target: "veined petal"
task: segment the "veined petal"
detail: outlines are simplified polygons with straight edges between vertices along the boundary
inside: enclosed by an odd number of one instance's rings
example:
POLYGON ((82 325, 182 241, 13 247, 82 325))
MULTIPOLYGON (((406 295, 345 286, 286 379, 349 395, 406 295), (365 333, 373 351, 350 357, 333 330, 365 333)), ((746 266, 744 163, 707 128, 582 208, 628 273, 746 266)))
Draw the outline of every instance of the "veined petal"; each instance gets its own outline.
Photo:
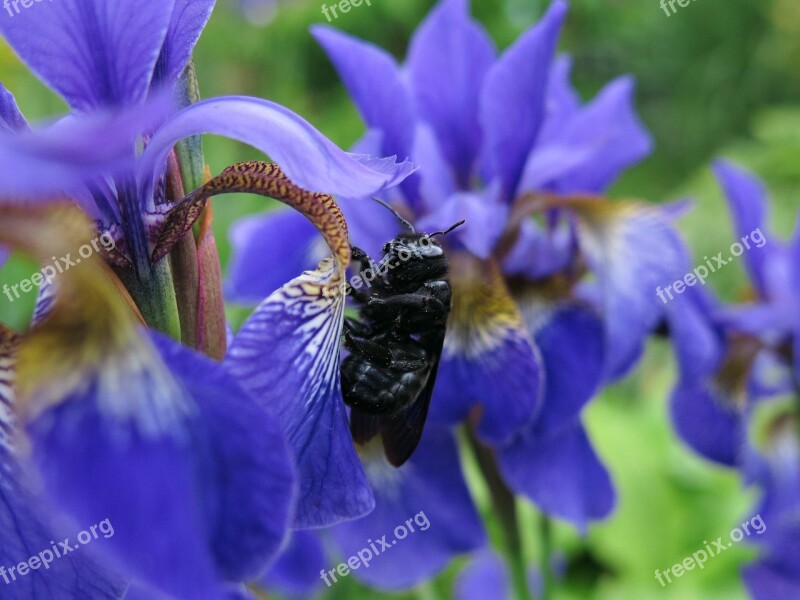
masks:
POLYGON ((434 211, 457 190, 456 173, 443 154, 440 144, 430 126, 421 122, 417 127, 412 157, 423 167, 420 172, 420 183, 421 209, 429 211, 434 211))
POLYGON ((175 0, 170 23, 161 51, 156 64, 153 80, 154 85, 163 84, 171 87, 177 81, 190 59, 194 48, 213 10, 216 0, 175 0))
MULTIPOLYGON (((256 310, 233 340, 225 363, 245 388, 265 406, 277 414, 292 449, 301 479, 301 487, 295 527, 320 527, 365 514, 372 509, 374 501, 352 444, 341 392, 339 367, 340 343, 344 319, 345 297, 345 270, 350 261, 350 248, 347 236, 347 226, 337 205, 332 197, 305 192, 280 198, 304 214, 320 231, 334 256, 321 262, 317 270, 304 273, 270 295, 256 310)), ((250 176, 237 171, 241 165, 208 184, 230 190, 236 181, 245 182, 250 176)), ((285 188, 294 185, 286 180, 281 184, 285 188)))
POLYGON ((460 554, 479 548, 486 543, 486 534, 463 477, 456 445, 452 433, 446 428, 426 427, 420 445, 408 462, 398 469, 387 463, 380 443, 370 443, 362 452, 365 468, 376 495, 376 509, 366 517, 337 525, 331 532, 341 557, 356 556, 358 551, 372 544, 377 550, 367 567, 353 570, 353 575, 372 587, 392 591, 408 588, 433 576, 460 554), (383 535, 388 548, 378 542, 383 535), (380 548, 388 555, 382 556, 380 548))
POLYGON ((560 272, 566 268, 573 259, 576 251, 574 230, 566 223, 559 224, 549 230, 545 230, 539 226, 535 220, 526 218, 520 225, 517 239, 505 258, 503 264, 504 272, 511 275, 521 275, 530 280, 542 279, 560 272))
POLYGON ((580 422, 575 421, 573 425, 550 435, 540 435, 534 427, 529 427, 510 444, 500 450, 498 456, 501 471, 512 489, 527 496, 545 513, 571 522, 580 530, 585 532, 589 521, 606 518, 614 508, 616 496, 610 476, 595 452, 580 422))
POLYGON ((524 425, 532 421, 542 393, 541 358, 526 328, 522 317, 504 282, 497 266, 492 263, 482 263, 462 253, 450 253, 453 301, 439 374, 429 416, 430 421, 452 425, 464 419, 475 405, 482 407, 478 431, 480 437, 492 443, 504 442, 524 425))
POLYGON ((485 136, 483 158, 487 163, 489 173, 492 179, 496 177, 502 181, 504 197, 510 200, 515 194, 528 156, 541 128, 545 113, 546 88, 557 41, 567 10, 566 2, 556 0, 541 21, 524 35, 502 55, 486 76, 480 97, 480 121, 485 136))
POLYGON ((688 270, 688 260, 682 240, 672 225, 658 208, 631 202, 608 202, 591 199, 574 198, 567 201, 567 205, 577 214, 579 223, 579 243, 590 267, 597 276, 600 284, 606 329, 608 358, 607 373, 610 377, 618 377, 631 367, 641 352, 645 337, 657 324, 664 313, 664 303, 659 299, 658 292, 682 277, 688 270))
POLYGON ((20 111, 13 95, 0 82, 0 132, 5 132, 12 133, 29 129, 27 121, 20 111))
POLYGON ((175 0, 150 0, 143 2, 92 0, 63 0, 22 10, 0 22, 0 30, 16 52, 43 81, 61 95, 77 111, 88 111, 105 105, 122 106, 140 102, 147 94, 154 68, 167 32, 175 0))
POLYGON ((374 501, 353 446, 341 393, 339 365, 340 345, 344 315, 343 272, 331 259, 325 259, 316 271, 306 272, 269 296, 256 310, 233 340, 225 364, 251 394, 277 414, 293 451, 301 483, 295 527, 319 527, 362 516, 372 510, 374 501))
POLYGON ((227 97, 199 102, 184 109, 176 114, 155 133, 141 159, 138 182, 144 198, 151 198, 155 181, 166 161, 167 155, 177 141, 194 135, 207 134, 223 135, 249 144, 268 155, 283 168, 289 177, 299 186, 307 190, 349 197, 366 197, 398 184, 414 171, 409 163, 397 163, 392 159, 380 159, 347 153, 341 150, 303 119, 282 106, 265 100, 243 97, 227 97))
POLYGON ((455 170, 459 183, 463 186, 468 185, 481 144, 478 104, 482 87, 495 57, 494 45, 482 27, 469 18, 468 0, 442 0, 418 29, 411 43, 408 59, 408 69, 415 99, 420 115, 436 132, 444 155, 455 170))

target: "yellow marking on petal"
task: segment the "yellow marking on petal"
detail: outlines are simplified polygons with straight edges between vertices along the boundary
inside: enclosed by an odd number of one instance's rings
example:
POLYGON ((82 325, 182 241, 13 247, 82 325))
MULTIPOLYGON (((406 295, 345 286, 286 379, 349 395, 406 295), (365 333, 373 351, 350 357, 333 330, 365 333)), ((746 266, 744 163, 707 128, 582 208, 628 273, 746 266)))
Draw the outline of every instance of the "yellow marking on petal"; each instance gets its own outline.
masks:
POLYGON ((97 397, 103 408, 116 416, 137 418, 144 431, 154 431, 167 426, 187 410, 178 400, 181 395, 168 372, 154 357, 155 351, 138 330, 138 317, 115 283, 113 274, 99 256, 92 252, 88 258, 80 257, 79 249, 96 236, 95 227, 85 215, 71 203, 41 206, 0 204, 0 243, 29 252, 45 265, 69 255, 76 263, 56 276, 57 295, 49 315, 20 338, 17 360, 16 383, 19 408, 28 421, 71 396, 86 393, 91 385, 97 385, 97 397), (142 375, 158 393, 137 393, 130 386, 142 375), (153 410, 168 394, 174 399, 153 410), (124 402, 119 399, 132 391, 133 397, 124 402))
POLYGON ((513 299, 497 264, 492 261, 484 262, 463 253, 451 253, 449 257, 450 267, 450 280, 453 292, 453 299, 444 351, 446 355, 458 354, 473 357, 489 352, 501 345, 509 332, 513 331, 524 332, 525 328, 522 316, 517 305, 513 299))

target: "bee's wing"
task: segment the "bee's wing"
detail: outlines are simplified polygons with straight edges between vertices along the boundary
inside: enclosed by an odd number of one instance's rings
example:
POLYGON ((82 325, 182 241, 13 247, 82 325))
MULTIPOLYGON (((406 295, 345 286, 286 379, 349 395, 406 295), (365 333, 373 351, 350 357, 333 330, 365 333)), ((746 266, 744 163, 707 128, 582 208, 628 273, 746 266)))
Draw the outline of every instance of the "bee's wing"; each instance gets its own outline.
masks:
POLYGON ((392 417, 380 417, 382 439, 386 455, 390 463, 396 467, 400 467, 410 458, 420 441, 423 431, 435 385, 444 342, 444 332, 434 335, 429 347, 432 351, 433 358, 429 377, 425 387, 415 401, 404 410, 392 417))

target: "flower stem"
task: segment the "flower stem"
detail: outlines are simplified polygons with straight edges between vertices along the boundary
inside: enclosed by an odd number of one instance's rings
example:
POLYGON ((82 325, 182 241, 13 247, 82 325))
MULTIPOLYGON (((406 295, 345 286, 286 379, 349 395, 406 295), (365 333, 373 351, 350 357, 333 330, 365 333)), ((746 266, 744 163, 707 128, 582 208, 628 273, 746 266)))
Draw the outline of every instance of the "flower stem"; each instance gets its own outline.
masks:
POLYGON ((541 514, 539 518, 540 528, 540 566, 542 587, 540 600, 549 600, 552 595, 553 581, 553 577, 551 561, 552 553, 552 532, 551 521, 545 514, 541 514))
POLYGON ((520 534, 520 529, 515 497, 505 483, 499 472, 493 451, 479 440, 471 428, 467 426, 467 435, 479 467, 490 492, 494 513, 498 516, 503 533, 506 559, 510 568, 514 593, 516 600, 533 600, 529 589, 525 561, 520 534))

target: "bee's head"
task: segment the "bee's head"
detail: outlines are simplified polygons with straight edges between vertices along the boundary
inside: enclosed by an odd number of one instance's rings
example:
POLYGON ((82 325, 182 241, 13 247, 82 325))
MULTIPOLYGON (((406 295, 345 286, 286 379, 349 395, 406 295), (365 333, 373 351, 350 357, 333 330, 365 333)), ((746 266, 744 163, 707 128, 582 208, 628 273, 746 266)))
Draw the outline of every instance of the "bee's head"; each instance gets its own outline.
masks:
POLYGON ((383 250, 385 254, 391 254, 402 257, 407 256, 417 260, 428 260, 444 257, 444 251, 441 245, 429 235, 425 234, 409 233, 402 234, 384 245, 383 250))

